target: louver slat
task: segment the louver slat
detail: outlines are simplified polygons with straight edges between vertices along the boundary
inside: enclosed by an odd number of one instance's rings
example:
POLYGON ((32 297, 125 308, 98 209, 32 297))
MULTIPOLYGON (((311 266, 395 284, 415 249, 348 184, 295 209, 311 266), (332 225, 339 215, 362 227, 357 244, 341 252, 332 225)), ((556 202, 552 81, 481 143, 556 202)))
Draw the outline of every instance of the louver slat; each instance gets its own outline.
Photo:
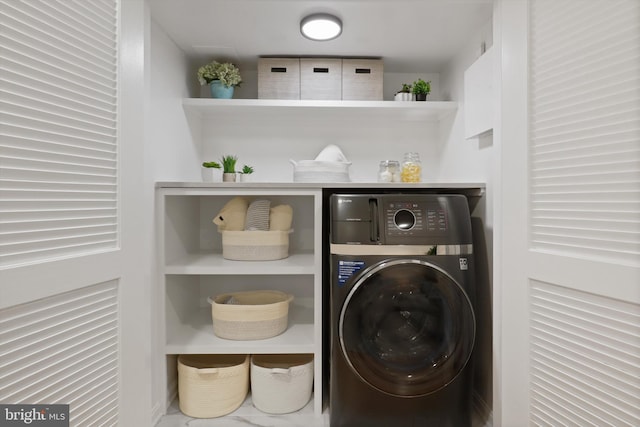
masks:
POLYGON ((117 98, 118 84, 117 1, 101 1, 79 2, 64 0, 14 2, 2 0, 3 30, 0 34, 0 119, 0 267, 115 249, 118 241, 118 201, 117 98))
POLYGON ((636 426, 640 416, 640 306, 538 282, 533 282, 531 289, 531 379, 532 418, 542 420, 549 425, 597 425, 636 426))
POLYGON ((21 403, 26 402, 47 404, 62 403, 70 405, 71 425, 93 425, 92 420, 103 419, 115 426, 118 413, 119 354, 118 289, 115 282, 109 282, 39 300, 0 311, 0 400, 4 403, 21 403))
POLYGON ((531 2, 530 51, 531 76, 530 95, 530 239, 532 249, 547 252, 636 266, 640 265, 640 125, 640 81, 640 3, 632 0, 594 0, 586 3, 573 0, 535 0, 531 2))

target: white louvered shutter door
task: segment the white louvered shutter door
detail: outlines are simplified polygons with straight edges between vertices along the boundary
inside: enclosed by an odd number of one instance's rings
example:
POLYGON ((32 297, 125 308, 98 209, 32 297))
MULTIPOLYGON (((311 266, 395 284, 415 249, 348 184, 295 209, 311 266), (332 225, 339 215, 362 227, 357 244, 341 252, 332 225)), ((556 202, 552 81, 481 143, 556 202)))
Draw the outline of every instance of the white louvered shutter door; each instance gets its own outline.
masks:
POLYGON ((24 1, 4 0, 2 4, 0 114, 0 266, 9 266, 112 249, 118 244, 117 136, 117 9, 114 1, 24 1))
POLYGON ((529 13, 529 228, 528 276, 530 353, 529 358, 530 424, 548 426, 640 426, 640 3, 636 0, 531 0, 529 13))
POLYGON ((120 59, 121 3, 117 0, 0 0, 0 386, 0 403, 69 404, 71 426, 121 426, 123 365, 124 339, 136 326, 131 324, 123 333, 123 303, 133 288, 127 285, 120 229, 122 223, 120 150, 120 59))

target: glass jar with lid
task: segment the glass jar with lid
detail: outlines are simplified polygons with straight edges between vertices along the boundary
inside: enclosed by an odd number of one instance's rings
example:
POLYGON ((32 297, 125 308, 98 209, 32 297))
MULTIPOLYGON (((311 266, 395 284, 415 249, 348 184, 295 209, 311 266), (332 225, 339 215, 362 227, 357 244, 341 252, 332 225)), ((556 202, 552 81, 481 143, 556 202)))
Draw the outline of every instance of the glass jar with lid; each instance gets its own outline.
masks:
POLYGON ((416 183, 421 181, 421 173, 422 167, 420 158, 418 153, 414 152, 405 153, 401 171, 401 181, 407 183, 416 183))
POLYGON ((384 160, 380 162, 378 177, 378 182, 400 182, 400 163, 395 160, 384 160))

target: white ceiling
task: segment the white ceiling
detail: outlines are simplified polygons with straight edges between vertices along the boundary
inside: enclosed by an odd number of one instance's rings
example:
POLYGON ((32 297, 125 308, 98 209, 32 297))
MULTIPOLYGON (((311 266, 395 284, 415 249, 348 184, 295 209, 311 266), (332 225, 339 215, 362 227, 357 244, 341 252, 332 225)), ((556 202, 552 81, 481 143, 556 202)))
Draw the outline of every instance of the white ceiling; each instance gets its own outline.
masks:
POLYGON ((263 55, 305 56, 310 55, 383 57, 386 72, 437 72, 451 57, 463 47, 468 39, 491 19, 493 0, 343 0, 321 1, 291 0, 150 0, 152 17, 189 56, 201 60, 217 59, 234 61, 246 69, 256 69, 257 57, 263 55), (343 34, 335 40, 322 42, 309 41, 300 34, 299 23, 304 16, 315 12, 333 13, 343 21, 343 34))

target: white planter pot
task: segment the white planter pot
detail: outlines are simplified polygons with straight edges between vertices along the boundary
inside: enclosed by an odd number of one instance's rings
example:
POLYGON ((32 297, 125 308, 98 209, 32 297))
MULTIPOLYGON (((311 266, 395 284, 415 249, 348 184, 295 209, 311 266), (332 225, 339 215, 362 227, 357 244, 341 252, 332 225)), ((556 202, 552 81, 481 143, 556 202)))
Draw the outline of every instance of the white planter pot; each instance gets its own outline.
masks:
POLYGON ((394 98, 396 102, 397 101, 411 101, 413 100, 413 96, 411 93, 399 92, 401 93, 396 93, 394 98))
POLYGON ((223 182, 236 182, 237 174, 235 173, 223 173, 223 182))
POLYGON ((212 168, 204 168, 204 166, 201 170, 202 181, 205 182, 214 182, 214 175, 216 171, 212 168))

